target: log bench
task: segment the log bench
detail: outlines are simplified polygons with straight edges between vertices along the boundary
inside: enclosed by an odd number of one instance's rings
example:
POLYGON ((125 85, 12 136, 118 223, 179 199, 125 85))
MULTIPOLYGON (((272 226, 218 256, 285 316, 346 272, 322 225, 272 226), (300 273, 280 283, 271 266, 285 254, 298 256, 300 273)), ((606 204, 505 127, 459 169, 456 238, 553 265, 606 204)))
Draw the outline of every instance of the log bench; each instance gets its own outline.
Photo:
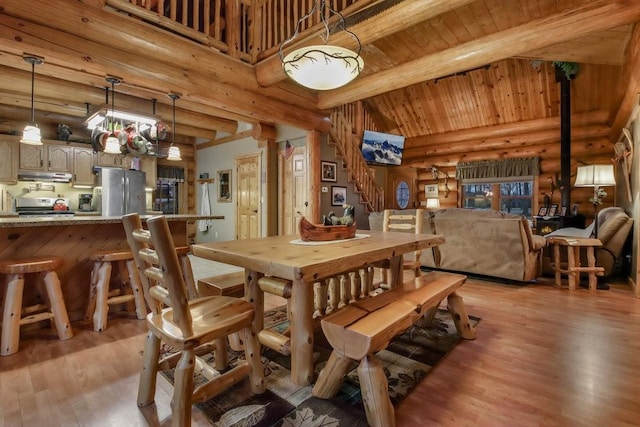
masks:
POLYGON ((432 272, 406 282, 401 286, 362 301, 355 302, 321 320, 322 329, 333 350, 326 365, 321 372, 311 393, 318 398, 329 399, 337 393, 353 361, 359 362, 358 374, 367 420, 370 426, 395 426, 395 412, 388 395, 387 381, 381 365, 374 354, 385 348, 393 337, 400 334, 439 306, 444 297, 448 299, 448 308, 458 332, 465 339, 475 339, 475 331, 470 323, 461 297, 454 292, 466 281, 466 276, 452 273, 432 272))

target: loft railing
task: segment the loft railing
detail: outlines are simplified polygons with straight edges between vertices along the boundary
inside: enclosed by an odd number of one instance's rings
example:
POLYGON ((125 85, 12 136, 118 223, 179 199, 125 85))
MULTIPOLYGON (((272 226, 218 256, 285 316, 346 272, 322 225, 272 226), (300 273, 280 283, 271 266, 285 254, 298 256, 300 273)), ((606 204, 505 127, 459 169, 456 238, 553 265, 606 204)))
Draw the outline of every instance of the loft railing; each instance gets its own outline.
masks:
MULTIPOLYGON (((264 58, 276 54, 280 44, 294 34, 298 21, 310 11, 315 0, 105 0, 106 6, 126 13, 216 49, 231 56, 253 64, 264 58)), ((349 13, 371 3, 371 0, 327 0, 334 10, 349 13)), ((322 27, 319 10, 300 23, 299 33, 319 31, 322 27)))

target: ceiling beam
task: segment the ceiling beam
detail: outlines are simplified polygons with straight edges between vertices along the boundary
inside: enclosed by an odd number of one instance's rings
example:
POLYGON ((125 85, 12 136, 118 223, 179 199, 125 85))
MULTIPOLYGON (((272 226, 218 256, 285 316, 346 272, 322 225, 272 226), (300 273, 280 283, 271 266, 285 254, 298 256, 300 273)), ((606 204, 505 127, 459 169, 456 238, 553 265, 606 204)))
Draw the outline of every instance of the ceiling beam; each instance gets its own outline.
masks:
MULTIPOLYGON (((405 0, 398 3, 374 17, 349 27, 348 30, 356 34, 362 45, 365 45, 421 22, 472 2, 474 0, 405 0)), ((256 65, 255 70, 258 83, 263 86, 269 86, 286 79, 279 55, 273 55, 256 65)), ((356 41, 347 33, 342 31, 329 37, 329 44, 342 46, 355 50, 358 46, 356 41)), ((304 37, 291 44, 284 50, 285 54, 301 47, 317 44, 318 30, 312 34, 308 34, 304 37)))
POLYGON ((573 9, 552 15, 443 50, 371 75, 364 76, 337 90, 318 94, 318 108, 327 109, 346 104, 408 86, 465 70, 471 69, 540 48, 606 29, 637 21, 640 17, 640 2, 623 0, 613 1, 598 0, 581 5, 573 9))
MULTIPOLYGON (((102 69, 101 78, 108 74, 118 76, 128 84, 159 93, 178 92, 185 99, 245 116, 248 122, 279 122, 306 129, 328 129, 328 120, 324 115, 309 109, 309 94, 304 98, 296 96, 295 91, 283 91, 276 88, 254 92, 244 87, 257 87, 252 67, 248 66, 251 77, 244 81, 247 66, 205 47, 136 21, 129 25, 122 25, 125 18, 93 8, 83 7, 77 2, 61 1, 66 3, 63 8, 45 1, 35 0, 26 10, 19 1, 7 0, 2 13, 17 15, 19 19, 0 14, 0 35, 3 43, 20 45, 23 51, 45 57, 48 63, 54 62, 61 68, 102 69), (120 31, 123 27, 139 29, 124 42, 120 31), (275 95, 276 91, 288 101, 281 101, 275 95), (306 106, 290 107, 297 101, 306 106), (245 86, 235 87, 229 83, 237 83, 245 86), (78 65, 88 63, 87 67, 78 65)), ((93 76, 97 82, 99 76, 93 76)))

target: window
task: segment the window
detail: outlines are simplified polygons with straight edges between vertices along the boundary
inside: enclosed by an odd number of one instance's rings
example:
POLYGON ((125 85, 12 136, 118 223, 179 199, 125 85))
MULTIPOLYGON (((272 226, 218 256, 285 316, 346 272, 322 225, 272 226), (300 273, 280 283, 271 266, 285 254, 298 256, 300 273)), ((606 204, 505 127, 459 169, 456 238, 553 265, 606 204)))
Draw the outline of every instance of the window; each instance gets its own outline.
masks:
POLYGON ((476 183, 470 182, 468 183, 462 182, 462 207, 474 209, 492 209, 514 214, 523 215, 530 218, 532 217, 533 196, 534 180, 529 176, 528 179, 521 180, 505 179, 495 179, 491 182, 476 183))

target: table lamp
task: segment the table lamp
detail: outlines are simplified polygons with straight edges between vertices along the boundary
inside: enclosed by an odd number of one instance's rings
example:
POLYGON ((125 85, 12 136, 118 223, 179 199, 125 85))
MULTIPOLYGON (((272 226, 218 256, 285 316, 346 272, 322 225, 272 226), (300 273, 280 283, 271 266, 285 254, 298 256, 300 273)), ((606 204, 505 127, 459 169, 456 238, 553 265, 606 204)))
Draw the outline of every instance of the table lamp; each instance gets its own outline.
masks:
POLYGON ((597 237, 598 227, 598 216, 597 209, 598 205, 602 204, 602 199, 608 195, 602 188, 603 187, 616 185, 613 165, 589 165, 578 167, 576 180, 574 186, 577 187, 593 187, 594 191, 593 197, 588 200, 593 204, 595 214, 594 223, 595 237, 597 237))

